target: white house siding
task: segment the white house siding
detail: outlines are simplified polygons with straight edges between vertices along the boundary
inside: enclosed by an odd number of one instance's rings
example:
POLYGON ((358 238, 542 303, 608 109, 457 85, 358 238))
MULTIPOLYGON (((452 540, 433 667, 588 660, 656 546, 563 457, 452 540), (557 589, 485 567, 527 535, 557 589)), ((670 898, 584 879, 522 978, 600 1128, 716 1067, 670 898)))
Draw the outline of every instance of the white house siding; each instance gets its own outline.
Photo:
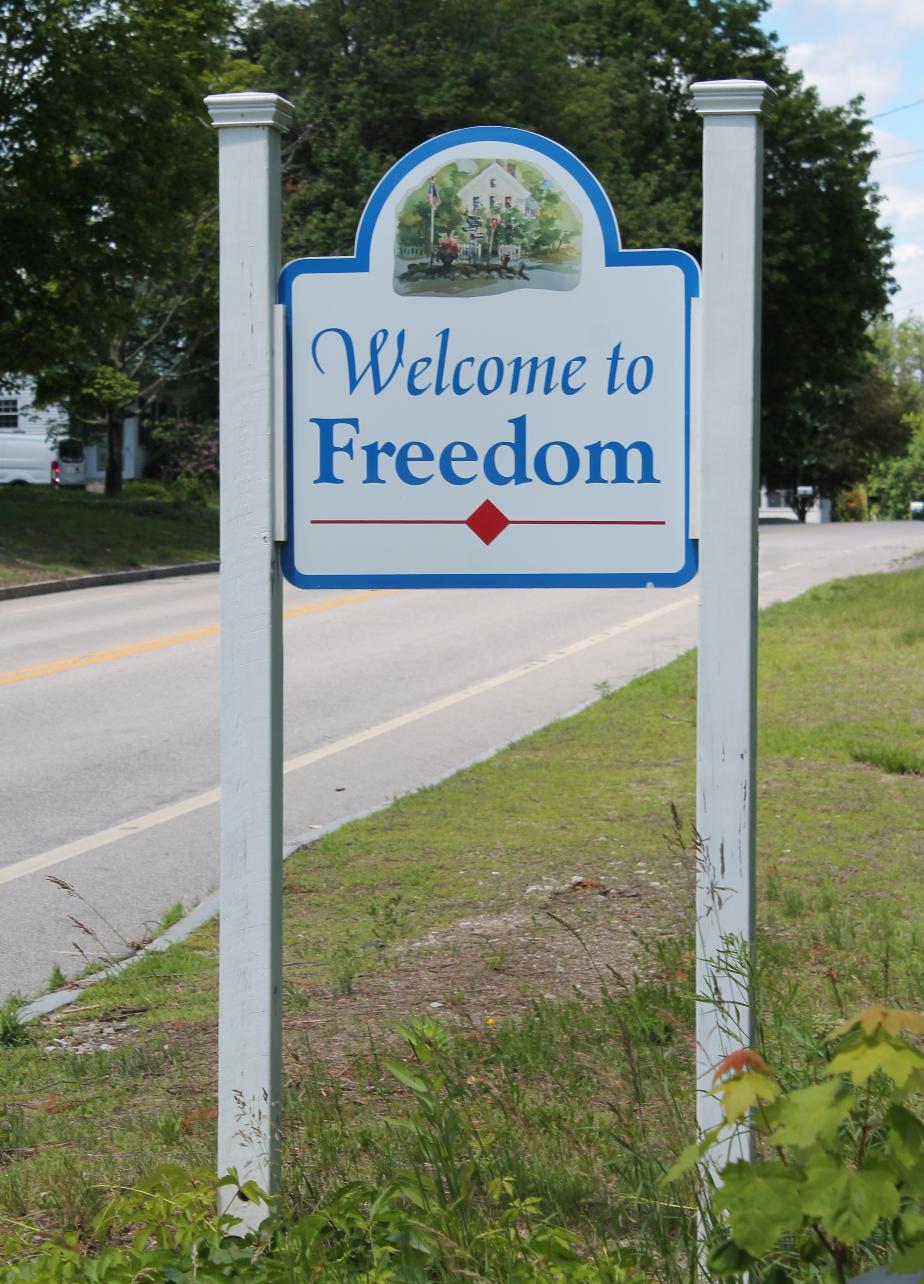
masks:
POLYGON ((0 425, 7 430, 18 430, 28 434, 44 437, 66 435, 68 421, 66 413, 61 407, 52 406, 40 408, 33 404, 34 388, 30 381, 22 380, 11 389, 0 391, 0 425))
MULTIPOLYGON (((68 415, 61 406, 36 407, 34 403, 34 384, 29 380, 21 380, 10 391, 0 391, 0 431, 18 430, 48 439, 68 435, 68 415), (15 414, 16 424, 10 421, 15 414)), ((131 416, 125 420, 123 431, 123 477, 128 480, 141 478, 144 466, 144 452, 139 440, 140 427, 138 416, 131 416)), ((94 443, 86 447, 85 462, 87 480, 99 480, 105 477, 106 455, 105 443, 94 443)))
MULTIPOLYGON (((144 451, 139 442, 140 425, 138 416, 128 416, 123 423, 123 479, 128 480, 139 479, 143 476, 144 458, 144 451)), ((86 476, 88 480, 101 480, 105 478, 106 466, 106 446, 104 441, 87 445, 85 453, 86 476)))
POLYGON ((501 217, 505 208, 513 208, 526 217, 532 218, 535 214, 536 204, 528 190, 515 176, 497 162, 493 163, 460 188, 458 195, 460 202, 467 213, 481 213, 490 216, 492 212, 501 217))

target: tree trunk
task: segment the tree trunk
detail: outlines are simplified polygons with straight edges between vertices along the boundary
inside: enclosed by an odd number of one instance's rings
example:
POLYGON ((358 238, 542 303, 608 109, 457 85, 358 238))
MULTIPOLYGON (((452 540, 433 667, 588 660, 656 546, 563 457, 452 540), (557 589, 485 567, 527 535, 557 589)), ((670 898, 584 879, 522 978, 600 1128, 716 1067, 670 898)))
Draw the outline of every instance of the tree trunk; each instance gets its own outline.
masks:
POLYGON ((784 496, 787 504, 796 515, 799 523, 805 523, 807 511, 814 501, 814 497, 809 498, 798 494, 798 490, 796 486, 788 487, 784 492, 784 496))
POLYGON ((107 412, 107 455, 105 481, 105 493, 107 497, 116 497, 121 494, 123 478, 123 414, 121 410, 107 412))

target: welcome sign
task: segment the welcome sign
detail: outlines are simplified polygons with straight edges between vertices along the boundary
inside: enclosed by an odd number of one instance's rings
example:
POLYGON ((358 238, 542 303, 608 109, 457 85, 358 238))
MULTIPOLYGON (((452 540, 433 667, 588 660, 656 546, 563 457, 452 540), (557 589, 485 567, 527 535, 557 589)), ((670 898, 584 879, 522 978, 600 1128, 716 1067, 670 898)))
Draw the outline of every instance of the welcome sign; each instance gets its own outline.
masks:
POLYGON ((696 547, 689 535, 690 473, 690 317, 700 278, 695 260, 677 250, 622 250, 613 211, 598 181, 572 154, 548 139, 519 130, 489 127, 456 131, 421 145, 397 163, 376 188, 361 219, 354 257, 302 259, 286 265, 279 281, 287 328, 287 530, 282 562, 287 579, 301 587, 676 586, 696 574, 696 547))

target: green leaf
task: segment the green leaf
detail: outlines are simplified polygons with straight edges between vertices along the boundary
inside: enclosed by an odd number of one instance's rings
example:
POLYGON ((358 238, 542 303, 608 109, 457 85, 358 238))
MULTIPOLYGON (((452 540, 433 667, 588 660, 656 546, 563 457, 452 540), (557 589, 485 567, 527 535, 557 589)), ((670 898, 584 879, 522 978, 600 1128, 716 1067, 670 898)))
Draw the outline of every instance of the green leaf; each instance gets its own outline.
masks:
POLYGON ((411 1070, 402 1062, 390 1057, 384 1057, 383 1063, 387 1069, 399 1082, 417 1095, 423 1095, 429 1093, 429 1085, 425 1079, 411 1070))
POLYGON ((924 1242, 920 1242, 907 1249, 891 1259, 888 1266, 889 1274, 898 1275, 907 1275, 916 1274, 924 1270, 924 1242))
POLYGON ((912 1167, 902 1169, 902 1185, 903 1193, 908 1196, 916 1196, 924 1199, 924 1156, 912 1167))
POLYGON ((683 1150, 674 1163, 663 1176, 658 1184, 663 1185, 675 1181, 697 1165, 701 1158, 716 1141, 722 1130, 721 1126, 706 1133, 699 1142, 692 1143, 683 1150))
POLYGON ((419 1208, 423 1206, 422 1198, 419 1184, 409 1179, 399 1178, 388 1184, 379 1192, 369 1208, 369 1221, 374 1221, 396 1206, 400 1206, 402 1200, 407 1199, 419 1208))
POLYGON ((893 1100, 899 1101, 907 1100, 910 1095, 917 1093, 924 1092, 924 1068, 913 1071, 903 1085, 901 1089, 896 1091, 893 1095, 893 1100))
POLYGON ((838 1053, 827 1066, 825 1073, 831 1075, 842 1073, 849 1074, 855 1085, 862 1085, 879 1070, 899 1086, 903 1086, 913 1072, 924 1067, 924 1057, 910 1046, 901 1042, 880 1037, 873 1040, 865 1039, 859 1040, 838 1053))
POLYGON ((890 1108, 887 1115, 889 1145, 892 1153, 905 1169, 913 1169, 922 1157, 922 1143, 924 1143, 924 1126, 910 1111, 894 1103, 890 1108))
POLYGON ((376 1191, 367 1182, 359 1181, 353 1181, 342 1186, 331 1196, 324 1211, 329 1216, 335 1216, 346 1210, 356 1209, 374 1197, 376 1191))
POLYGON ((894 1177, 885 1166, 874 1161, 857 1171, 851 1171, 828 1155, 808 1166, 806 1180, 802 1190, 802 1204, 806 1213, 821 1220, 823 1228, 831 1235, 847 1244, 856 1243, 870 1233, 881 1218, 892 1218, 899 1208, 899 1196, 894 1177))
POLYGON ((722 1185, 716 1194, 715 1207, 728 1211, 732 1238, 756 1258, 771 1250, 782 1232, 798 1230, 802 1223, 802 1208, 799 1195, 800 1169, 771 1161, 752 1163, 738 1161, 725 1167, 721 1175, 722 1185))
POLYGON ((721 1099, 726 1122, 735 1123, 761 1102, 770 1103, 780 1096, 780 1089, 772 1078, 759 1072, 749 1071, 723 1082, 716 1091, 721 1099))
POLYGON ((829 1081, 791 1092, 778 1103, 773 1119, 781 1125, 772 1133, 773 1144, 806 1149, 820 1140, 832 1140, 839 1126, 849 1113, 854 1101, 854 1092, 841 1081, 829 1081))
POLYGON ((898 1216, 893 1224, 893 1235, 898 1245, 905 1248, 924 1240, 924 1213, 908 1210, 898 1216))
POLYGON ((881 1004, 875 1004, 865 1009, 833 1030, 830 1037, 834 1041, 859 1025, 868 1035, 874 1035, 880 1027, 887 1035, 899 1035, 904 1029, 914 1034, 924 1034, 924 1013, 888 1008, 881 1004))
POLYGON ((731 1239, 726 1239, 712 1247, 708 1253, 707 1264, 707 1269, 710 1274, 722 1277, 732 1276, 745 1273, 753 1264, 754 1258, 731 1239))

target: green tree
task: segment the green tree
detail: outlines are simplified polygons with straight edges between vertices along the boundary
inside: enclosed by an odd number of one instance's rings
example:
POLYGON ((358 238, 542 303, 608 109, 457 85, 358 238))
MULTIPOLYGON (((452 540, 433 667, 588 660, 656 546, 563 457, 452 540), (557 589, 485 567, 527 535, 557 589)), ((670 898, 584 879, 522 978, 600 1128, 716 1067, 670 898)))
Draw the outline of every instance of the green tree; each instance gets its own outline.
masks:
POLYGON ((884 373, 902 387, 917 409, 924 410, 924 319, 911 317, 897 323, 890 319, 881 319, 873 328, 872 336, 876 361, 884 373))
POLYGON ((589 130, 579 150, 611 193, 626 243, 674 243, 699 256, 701 122, 690 109, 689 84, 698 79, 754 78, 764 80, 776 91, 765 126, 762 417, 761 470, 767 485, 794 493, 799 484, 840 485, 863 475, 845 476, 876 455, 877 442, 893 447, 879 420, 868 452, 852 448, 836 461, 829 452, 843 430, 845 407, 860 397, 869 367, 869 326, 886 305, 891 284, 890 236, 879 220, 879 197, 869 173, 875 153, 859 99, 842 108, 822 108, 815 91, 786 65, 784 50, 757 25, 767 6, 762 0, 704 0, 691 6, 684 0, 606 0, 585 8, 579 26, 585 75, 595 70, 608 87, 596 132, 589 130), (609 135, 619 140, 608 159, 604 152, 609 135))
POLYGON ((865 360, 862 375, 850 383, 822 390, 809 389, 813 396, 802 396, 801 437, 793 441, 789 470, 778 474, 780 488, 785 490, 788 502, 802 521, 811 500, 798 495, 797 485, 811 485, 823 495, 836 496, 839 492, 863 482, 876 464, 903 453, 911 436, 908 415, 914 406, 905 389, 890 378, 873 361, 865 360))
POLYGON ((290 255, 350 253, 360 212, 378 180, 392 163, 419 142, 444 130, 485 122, 514 123, 555 133, 554 120, 566 104, 570 75, 567 52, 554 32, 558 2, 530 7, 521 0, 438 0, 434 4, 414 0, 388 7, 374 0, 314 0, 309 4, 266 4, 257 10, 243 37, 249 58, 267 68, 266 88, 287 94, 295 104, 297 125, 286 152, 287 199, 284 228, 285 249, 290 255))
POLYGON ((211 307, 206 280, 213 257, 214 230, 202 213, 214 202, 214 146, 200 100, 229 59, 224 44, 231 15, 229 0, 0 0, 0 176, 4 194, 0 214, 0 285, 5 305, 0 321, 0 372, 36 377, 39 400, 62 399, 92 430, 105 429, 108 442, 107 494, 120 490, 122 421, 129 406, 189 365, 201 343, 203 310, 211 307))
POLYGON ((907 422, 912 434, 905 453, 887 460, 872 471, 866 486, 870 504, 876 516, 888 520, 903 519, 909 516, 911 500, 924 501, 924 413, 918 411, 908 416, 907 422))
MULTIPOLYGON (((430 252, 431 214, 433 226, 435 244, 441 237, 452 235, 458 236, 464 223, 464 213, 458 198, 458 190, 471 176, 461 171, 454 163, 441 167, 434 177, 441 204, 434 212, 428 200, 429 179, 415 192, 411 193, 405 203, 399 218, 401 234, 408 244, 419 240, 425 254, 430 252)), ((355 234, 355 224, 350 231, 355 234)))
POLYGON ((868 175, 874 153, 858 99, 845 108, 815 110, 817 134, 808 129, 798 101, 813 93, 803 90, 775 105, 768 141, 764 327, 762 472, 767 485, 794 493, 798 485, 810 484, 827 494, 862 480, 868 463, 902 447, 908 435, 900 425, 905 408, 874 360, 869 327, 886 305, 891 284, 890 237, 878 221, 879 197, 868 175))
POLYGON ((701 122, 691 108, 690 83, 699 79, 750 77, 766 80, 778 93, 766 126, 762 471, 770 486, 831 485, 897 442, 878 422, 869 450, 853 449, 836 465, 830 453, 844 427, 846 408, 864 398, 869 369, 869 326, 886 305, 891 284, 890 237, 879 221, 879 198, 869 172, 875 153, 859 99, 842 108, 822 108, 815 91, 786 66, 785 51, 760 26, 765 0, 557 0, 538 6, 519 0, 412 0, 389 6, 373 0, 312 0, 311 4, 275 3, 257 9, 243 37, 250 57, 267 68, 267 85, 294 99, 299 123, 287 153, 286 245, 290 255, 349 252, 359 214, 374 185, 392 162, 422 140, 451 128, 484 123, 510 124, 547 134, 576 152, 596 174, 613 200, 625 246, 676 245, 698 255, 701 212, 701 122))

